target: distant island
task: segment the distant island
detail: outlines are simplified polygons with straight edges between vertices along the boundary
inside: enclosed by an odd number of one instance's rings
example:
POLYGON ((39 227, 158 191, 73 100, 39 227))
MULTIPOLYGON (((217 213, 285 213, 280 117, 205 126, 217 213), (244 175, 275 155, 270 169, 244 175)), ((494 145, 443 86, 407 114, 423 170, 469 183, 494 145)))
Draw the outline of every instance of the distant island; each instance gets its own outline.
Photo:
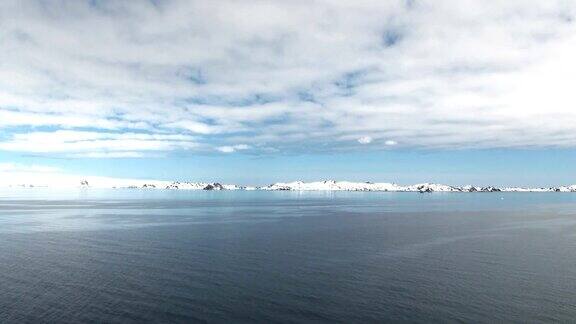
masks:
POLYGON ((80 180, 74 184, 69 182, 65 183, 35 183, 4 184, 0 182, 0 186, 7 187, 23 187, 27 188, 40 187, 87 188, 132 189, 161 190, 250 190, 273 191, 360 191, 383 192, 417 192, 421 193, 442 192, 576 192, 576 185, 539 188, 484 186, 486 187, 468 185, 464 186, 457 186, 429 183, 423 183, 405 186, 391 183, 355 182, 330 180, 313 182, 306 182, 298 181, 283 183, 276 183, 265 186, 245 186, 230 184, 195 182, 119 179, 93 177, 80 180))

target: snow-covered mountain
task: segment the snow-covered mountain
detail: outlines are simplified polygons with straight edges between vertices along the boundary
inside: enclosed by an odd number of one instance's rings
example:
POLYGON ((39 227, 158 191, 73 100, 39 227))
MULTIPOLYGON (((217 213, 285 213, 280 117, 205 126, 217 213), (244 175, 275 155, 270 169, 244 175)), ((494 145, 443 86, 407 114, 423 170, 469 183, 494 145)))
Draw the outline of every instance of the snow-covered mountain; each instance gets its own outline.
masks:
POLYGON ((352 182, 327 180, 329 181, 313 182, 309 182, 307 183, 300 181, 285 183, 277 183, 267 186, 258 188, 262 190, 279 190, 316 191, 401 191, 402 187, 392 183, 372 183, 368 182, 360 183, 352 182))
POLYGON ((198 182, 180 182, 156 180, 129 179, 102 177, 70 175, 54 173, 41 175, 21 173, 16 173, 4 174, 0 173, 0 187, 19 187, 32 188, 36 187, 45 188, 82 188, 86 189, 91 188, 116 189, 162 189, 195 190, 228 190, 249 189, 231 184, 210 183, 198 182))
POLYGON ((319 182, 304 182, 300 181, 285 183, 277 183, 267 186, 258 188, 262 190, 282 190, 305 191, 381 191, 404 192, 498 192, 576 192, 576 185, 568 186, 545 188, 531 188, 509 187, 500 188, 491 186, 486 187, 466 186, 452 186, 440 184, 426 183, 404 186, 392 183, 351 182, 327 180, 319 182))
POLYGON ((53 175, 41 179, 12 177, 11 182, 0 177, 0 187, 35 187, 88 188, 143 189, 190 190, 242 190, 289 191, 367 191, 390 192, 419 192, 423 193, 432 192, 576 192, 576 185, 545 188, 500 187, 457 186, 429 183, 424 183, 404 186, 392 183, 355 182, 330 180, 313 182, 305 182, 299 181, 283 183, 283 182, 260 187, 248 187, 229 184, 198 182, 180 182, 152 180, 122 179, 99 177, 90 177, 68 176, 60 177, 53 175))
MULTIPOLYGON (((166 182, 151 181, 147 182, 127 185, 126 184, 112 187, 118 189, 156 189, 179 190, 238 190, 247 189, 244 187, 242 187, 231 184, 221 184, 216 182, 212 183, 196 182, 166 182)), ((90 182, 84 181, 81 185, 81 187, 88 188, 90 187, 90 182)))
POLYGON ((186 190, 237 190, 244 189, 244 187, 240 187, 235 185, 215 183, 206 183, 184 182, 174 182, 165 187, 165 189, 186 190))
POLYGON ((407 186, 403 186, 393 183, 354 182, 327 180, 328 181, 314 182, 308 182, 308 183, 299 181, 287 183, 276 183, 265 187, 261 187, 262 190, 284 190, 307 191, 381 191, 404 192, 449 192, 464 191, 460 188, 446 185, 426 183, 418 184, 407 186))

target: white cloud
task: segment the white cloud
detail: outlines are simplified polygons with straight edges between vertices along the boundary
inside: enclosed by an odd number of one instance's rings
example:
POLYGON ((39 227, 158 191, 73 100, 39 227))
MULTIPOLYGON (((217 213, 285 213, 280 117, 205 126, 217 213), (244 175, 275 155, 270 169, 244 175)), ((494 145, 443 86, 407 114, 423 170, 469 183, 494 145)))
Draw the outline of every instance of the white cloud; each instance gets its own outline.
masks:
POLYGON ((576 81, 576 22, 576 1, 499 0, 460 0, 380 1, 375 0, 347 1, 316 0, 312 1, 252 0, 193 1, 179 0, 160 2, 109 2, 10 0, 0 2, 0 76, 0 129, 8 136, 0 137, 0 150, 116 156, 179 150, 215 149, 221 151, 236 151, 234 143, 242 142, 255 148, 272 147, 282 151, 305 148, 346 149, 370 133, 371 145, 363 146, 366 150, 390 145, 390 137, 408 147, 444 148, 529 147, 576 147, 576 93, 570 88, 576 81), (45 133, 39 127, 66 129, 92 137, 84 140, 70 139, 57 132, 45 133), (188 138, 153 138, 181 133, 188 138), (135 133, 146 131, 146 138, 134 138, 135 133))
POLYGON ((386 140, 384 143, 385 145, 390 146, 394 146, 398 144, 396 141, 392 140, 386 140))
POLYGON ((220 146, 215 149, 223 153, 232 153, 241 150, 246 150, 250 148, 250 146, 243 144, 238 144, 240 145, 228 146, 220 146))
POLYGON ((183 121, 179 121, 165 124, 161 125, 166 128, 173 129, 182 129, 187 130, 193 133, 204 134, 210 134, 219 132, 217 127, 213 127, 209 125, 189 120, 185 120, 183 121))
POLYGON ((358 141, 360 144, 367 144, 371 143, 373 139, 371 139, 373 138, 369 136, 366 136, 359 138, 358 141))
POLYGON ((112 158, 111 152, 120 157, 126 157, 126 154, 133 155, 137 152, 142 151, 166 151, 191 149, 197 147, 192 136, 173 134, 152 134, 130 133, 113 133, 59 130, 52 132, 36 132, 14 135, 12 139, 0 143, 0 150, 13 151, 19 151, 41 153, 57 153, 82 152, 86 156, 101 157, 107 154, 112 158))
POLYGON ((138 152, 88 152, 86 153, 81 153, 69 154, 66 156, 73 158, 134 158, 151 157, 151 155, 138 152))
POLYGON ((61 114, 51 114, 24 112, 9 110, 0 110, 0 128, 10 126, 51 126, 74 127, 94 127, 104 129, 118 129, 122 128, 141 129, 145 129, 150 127, 144 122, 136 122, 112 120, 91 116, 75 115, 71 113, 61 114))

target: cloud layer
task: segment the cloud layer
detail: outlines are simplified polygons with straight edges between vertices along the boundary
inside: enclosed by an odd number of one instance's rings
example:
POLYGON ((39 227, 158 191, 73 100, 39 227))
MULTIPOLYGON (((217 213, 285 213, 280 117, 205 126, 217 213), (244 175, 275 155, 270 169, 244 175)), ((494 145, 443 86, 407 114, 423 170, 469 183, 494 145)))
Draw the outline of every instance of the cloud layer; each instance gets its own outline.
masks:
POLYGON ((576 92, 571 89, 576 80, 576 2, 570 1, 503 0, 499 1, 465 0, 350 1, 320 0, 302 1, 260 0, 189 1, 185 0, 147 1, 6 0, 0 4, 0 150, 65 155, 75 157, 138 157, 177 151, 248 152, 301 152, 417 148, 575 147, 576 143, 576 92))

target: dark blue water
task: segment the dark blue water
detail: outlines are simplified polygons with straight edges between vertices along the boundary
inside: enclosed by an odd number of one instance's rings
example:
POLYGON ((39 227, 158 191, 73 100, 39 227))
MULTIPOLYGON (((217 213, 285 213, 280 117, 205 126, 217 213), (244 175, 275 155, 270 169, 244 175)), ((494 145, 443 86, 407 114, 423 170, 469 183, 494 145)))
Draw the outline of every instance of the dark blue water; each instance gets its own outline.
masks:
POLYGON ((402 322, 571 322, 576 315, 576 193, 482 193, 448 194, 384 193, 209 192, 155 191, 62 191, 21 189, 0 192, 0 323, 45 322, 74 323, 83 322, 139 323, 150 322, 264 322, 268 323, 327 322, 358 323, 391 321, 402 322))

